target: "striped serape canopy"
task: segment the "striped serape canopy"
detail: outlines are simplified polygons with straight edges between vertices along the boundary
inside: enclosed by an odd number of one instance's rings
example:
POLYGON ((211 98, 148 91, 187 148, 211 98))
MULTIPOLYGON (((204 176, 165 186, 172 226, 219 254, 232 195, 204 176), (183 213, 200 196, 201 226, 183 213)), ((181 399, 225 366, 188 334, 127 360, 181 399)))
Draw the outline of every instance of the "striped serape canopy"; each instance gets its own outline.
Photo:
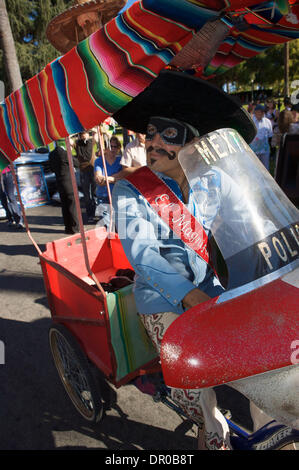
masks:
POLYGON ((277 44, 299 38, 299 0, 279 0, 267 2, 248 0, 140 0, 65 54, 47 65, 43 70, 6 98, 0 105, 0 169, 5 167, 22 152, 41 146, 97 125, 120 109, 149 86, 162 70, 168 67, 190 71, 200 77, 209 79, 277 44), (217 27, 209 31, 210 24, 217 27))

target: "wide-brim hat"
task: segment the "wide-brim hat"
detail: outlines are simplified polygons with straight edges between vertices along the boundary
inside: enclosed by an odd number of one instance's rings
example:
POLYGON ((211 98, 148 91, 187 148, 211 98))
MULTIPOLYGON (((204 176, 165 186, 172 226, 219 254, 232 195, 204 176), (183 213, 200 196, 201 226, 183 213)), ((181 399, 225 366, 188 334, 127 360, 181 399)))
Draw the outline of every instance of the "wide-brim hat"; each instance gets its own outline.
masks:
POLYGON ((211 83, 183 72, 178 72, 170 70, 163 70, 157 78, 147 88, 124 107, 117 112, 113 116, 119 125, 139 133, 146 133, 147 125, 151 116, 161 116, 187 122, 198 130, 199 134, 203 135, 221 128, 231 128, 237 130, 248 144, 253 140, 257 131, 254 123, 250 115, 242 106, 238 99, 226 93, 211 83))
MULTIPOLYGON (((46 36, 50 43, 60 52, 64 54, 70 50, 87 37, 94 32, 99 29, 105 24, 117 15, 120 10, 124 7, 128 0, 74 0, 74 5, 62 13, 52 19, 47 26, 46 32, 46 36), (87 34, 83 29, 78 22, 78 18, 82 15, 87 15, 91 13, 96 13, 96 22, 89 24, 89 29, 87 34)), ((86 16, 86 20, 88 21, 88 17, 86 16)))

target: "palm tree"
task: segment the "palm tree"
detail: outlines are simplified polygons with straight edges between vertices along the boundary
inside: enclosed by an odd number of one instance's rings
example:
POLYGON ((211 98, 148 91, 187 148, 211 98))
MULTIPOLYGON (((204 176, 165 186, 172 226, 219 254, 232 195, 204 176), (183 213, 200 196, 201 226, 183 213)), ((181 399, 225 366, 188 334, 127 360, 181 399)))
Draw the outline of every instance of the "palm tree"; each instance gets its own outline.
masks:
POLYGON ((0 45, 3 51, 4 66, 7 76, 10 89, 9 91, 12 92, 18 89, 22 86, 22 79, 16 52, 14 40, 12 33, 7 11, 6 7, 5 0, 0 0, 0 45))

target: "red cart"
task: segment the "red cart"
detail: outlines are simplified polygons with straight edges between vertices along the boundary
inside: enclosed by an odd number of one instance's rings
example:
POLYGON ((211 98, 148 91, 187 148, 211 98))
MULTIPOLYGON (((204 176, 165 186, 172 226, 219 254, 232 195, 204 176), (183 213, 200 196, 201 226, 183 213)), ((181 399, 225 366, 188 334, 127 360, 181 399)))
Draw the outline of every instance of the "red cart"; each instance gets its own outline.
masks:
POLYGON ((93 275, 88 272, 82 254, 82 242, 81 235, 76 235, 49 243, 40 257, 53 324, 49 332, 50 345, 56 367, 66 391, 79 412, 89 421, 96 421, 101 417, 102 403, 99 387, 92 375, 91 363, 104 374, 107 379, 117 387, 128 382, 140 374, 159 369, 157 354, 147 336, 137 315, 131 284, 112 292, 104 292, 103 287, 122 270, 126 270, 131 268, 117 236, 110 239, 104 227, 85 232, 89 260, 93 275))

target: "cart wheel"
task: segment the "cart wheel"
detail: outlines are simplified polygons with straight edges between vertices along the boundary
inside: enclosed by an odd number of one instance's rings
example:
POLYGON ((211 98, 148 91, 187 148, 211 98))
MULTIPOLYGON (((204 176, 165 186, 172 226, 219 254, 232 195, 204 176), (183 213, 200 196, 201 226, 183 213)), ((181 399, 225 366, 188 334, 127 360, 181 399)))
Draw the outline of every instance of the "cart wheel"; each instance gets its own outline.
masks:
POLYGON ((63 325, 56 325, 50 328, 49 333, 49 338, 50 346, 55 365, 57 369, 58 373, 66 391, 77 410, 84 418, 90 422, 97 422, 101 419, 103 412, 103 405, 99 388, 92 374, 88 360, 76 340, 68 330, 63 325))

